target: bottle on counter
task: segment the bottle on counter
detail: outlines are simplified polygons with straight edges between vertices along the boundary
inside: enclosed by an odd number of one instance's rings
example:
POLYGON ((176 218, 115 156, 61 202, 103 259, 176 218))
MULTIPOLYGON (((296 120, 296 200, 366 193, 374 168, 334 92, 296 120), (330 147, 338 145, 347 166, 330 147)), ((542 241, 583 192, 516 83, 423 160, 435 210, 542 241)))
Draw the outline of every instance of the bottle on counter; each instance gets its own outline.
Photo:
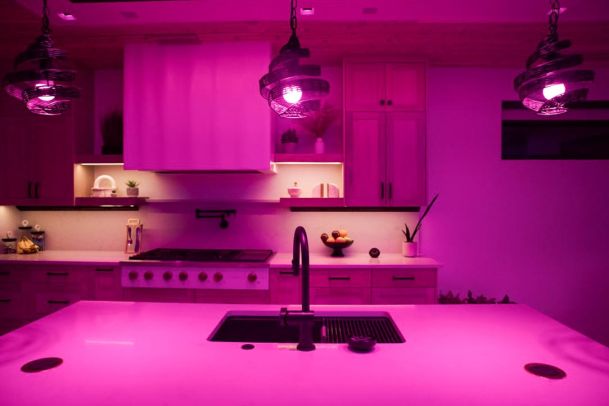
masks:
POLYGON ((33 231, 31 231, 31 238, 32 242, 38 246, 38 250, 40 251, 44 251, 45 247, 45 233, 46 232, 41 229, 40 225, 35 225, 33 231))

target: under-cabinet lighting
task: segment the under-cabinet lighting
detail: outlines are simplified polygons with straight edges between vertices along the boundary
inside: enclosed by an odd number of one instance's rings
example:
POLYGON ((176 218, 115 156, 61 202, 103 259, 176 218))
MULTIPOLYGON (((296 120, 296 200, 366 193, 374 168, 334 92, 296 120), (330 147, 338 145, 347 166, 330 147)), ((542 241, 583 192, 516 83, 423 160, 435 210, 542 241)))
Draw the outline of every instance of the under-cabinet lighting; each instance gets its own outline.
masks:
POLYGON ((274 162, 274 164, 279 165, 341 165, 344 163, 340 162, 293 162, 289 161, 291 162, 274 162))
POLYGON ((92 163, 79 163, 80 165, 87 166, 122 166, 125 164, 123 163, 96 163, 90 162, 92 163))

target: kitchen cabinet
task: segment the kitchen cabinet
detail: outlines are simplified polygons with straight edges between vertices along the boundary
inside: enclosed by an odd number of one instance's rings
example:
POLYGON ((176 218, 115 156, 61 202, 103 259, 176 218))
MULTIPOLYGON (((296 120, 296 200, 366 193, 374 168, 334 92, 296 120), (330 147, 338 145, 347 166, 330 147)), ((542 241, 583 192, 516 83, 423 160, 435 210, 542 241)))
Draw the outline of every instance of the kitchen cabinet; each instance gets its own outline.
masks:
POLYGON ((124 81, 124 157, 125 169, 164 171, 269 171, 271 158, 271 111, 259 94, 258 83, 261 73, 267 71, 270 58, 270 47, 269 43, 242 42, 238 43, 211 43, 191 45, 171 45, 151 43, 127 45, 125 50, 124 81))
POLYGON ((390 61, 346 60, 344 66, 345 104, 346 111, 424 111, 426 103, 425 65, 421 63, 390 61))
POLYGON ((347 132, 345 172, 345 198, 347 206, 420 206, 426 204, 425 118, 424 113, 410 112, 348 112, 346 118, 347 132))
POLYGON ((285 305, 292 304, 301 303, 301 277, 294 275, 291 268, 270 268, 269 281, 270 303, 285 305))

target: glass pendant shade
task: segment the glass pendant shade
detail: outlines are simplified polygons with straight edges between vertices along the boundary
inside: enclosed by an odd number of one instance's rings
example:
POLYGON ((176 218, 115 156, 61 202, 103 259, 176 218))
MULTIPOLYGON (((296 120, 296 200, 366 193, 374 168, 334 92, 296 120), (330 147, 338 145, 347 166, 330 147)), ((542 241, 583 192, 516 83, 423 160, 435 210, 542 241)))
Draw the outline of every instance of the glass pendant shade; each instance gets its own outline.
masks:
POLYGON ((550 34, 540 42, 536 50, 528 59, 526 65, 526 71, 518 75, 514 81, 514 86, 524 106, 541 115, 553 115, 565 113, 570 103, 582 101, 587 98, 589 84, 594 78, 594 72, 590 70, 576 69, 583 61, 583 56, 576 54, 564 54, 562 51, 570 47, 572 43, 568 40, 559 40, 557 30, 558 15, 560 8, 558 1, 554 0, 552 4, 552 10, 550 14, 550 34))
POLYGON ((71 84, 75 79, 75 72, 68 68, 65 52, 55 47, 50 34, 46 4, 46 0, 43 0, 43 31, 27 49, 15 58, 13 71, 4 76, 3 85, 8 94, 25 103, 26 107, 33 113, 43 115, 60 115, 69 109, 72 100, 79 97, 80 91, 71 84))
POLYGON ((272 110, 282 117, 289 118, 301 118, 306 117, 319 110, 321 106, 321 99, 329 94, 329 83, 321 77, 321 69, 319 65, 301 64, 300 59, 310 57, 309 50, 302 48, 296 35, 295 1, 292 1, 292 15, 291 22, 292 34, 287 44, 282 47, 278 56, 273 59, 269 67, 269 72, 262 77, 259 82, 260 93, 267 102, 272 110))

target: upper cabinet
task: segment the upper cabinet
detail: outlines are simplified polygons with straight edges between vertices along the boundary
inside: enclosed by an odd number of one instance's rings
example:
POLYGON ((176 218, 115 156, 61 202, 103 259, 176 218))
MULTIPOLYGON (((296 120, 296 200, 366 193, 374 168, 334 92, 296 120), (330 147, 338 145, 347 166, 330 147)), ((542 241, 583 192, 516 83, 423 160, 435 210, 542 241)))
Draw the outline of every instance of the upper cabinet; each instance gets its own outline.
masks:
POLYGON ((126 46, 124 72, 124 157, 125 169, 164 171, 265 171, 270 170, 271 152, 271 115, 268 105, 259 95, 258 82, 261 75, 268 70, 270 59, 270 45, 265 43, 238 42, 187 45, 145 44, 131 44, 126 46))
POLYGON ((346 61, 344 66, 345 100, 345 201, 348 206, 395 207, 421 206, 426 204, 426 157, 425 66, 419 63, 366 61, 346 61))
POLYGON ((346 111, 425 111, 426 99, 425 65, 417 63, 395 62, 376 62, 356 60, 347 60, 344 67, 345 99, 346 111))

